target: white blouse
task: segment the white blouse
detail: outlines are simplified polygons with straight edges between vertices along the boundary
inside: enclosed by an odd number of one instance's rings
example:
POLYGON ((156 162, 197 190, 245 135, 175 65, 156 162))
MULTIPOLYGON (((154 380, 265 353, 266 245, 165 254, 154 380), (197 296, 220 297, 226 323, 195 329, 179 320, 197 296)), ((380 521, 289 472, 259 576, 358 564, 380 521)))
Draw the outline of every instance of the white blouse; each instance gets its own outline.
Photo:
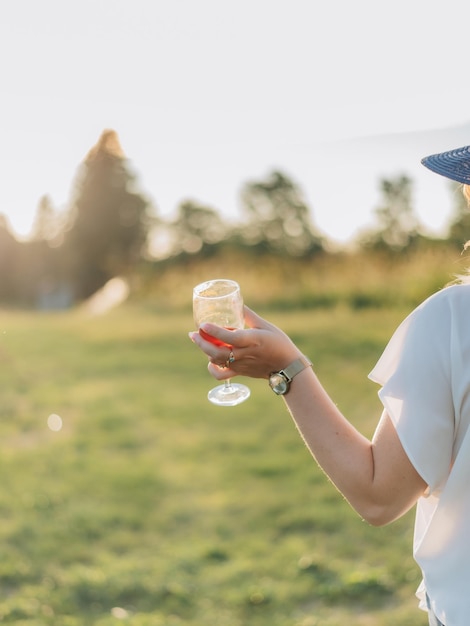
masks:
POLYGON ((428 485, 426 496, 419 499, 417 505, 414 539, 414 556, 422 571, 423 581, 417 592, 421 608, 426 609, 424 597, 427 591, 437 617, 447 626, 468 626, 470 622, 470 436, 468 427, 470 422, 470 283, 448 287, 430 297, 407 317, 397 329, 369 377, 381 385, 379 396, 394 424, 401 442, 412 464, 428 485))

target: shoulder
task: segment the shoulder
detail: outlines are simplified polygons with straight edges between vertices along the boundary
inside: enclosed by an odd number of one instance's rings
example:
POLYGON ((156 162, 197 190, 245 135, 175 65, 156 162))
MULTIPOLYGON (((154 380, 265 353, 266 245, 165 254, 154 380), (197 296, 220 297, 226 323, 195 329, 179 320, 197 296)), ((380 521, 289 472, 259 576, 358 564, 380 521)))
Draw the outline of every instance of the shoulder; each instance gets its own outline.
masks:
POLYGON ((436 315, 443 316, 446 312, 459 311, 468 314, 470 310, 470 283, 466 284, 453 284, 435 293, 422 302, 411 314, 411 316, 422 317, 431 317, 436 315))
POLYGON ((421 353, 429 355, 433 351, 437 350, 443 356, 447 354, 453 340, 457 338, 459 343, 465 338, 470 342, 470 326, 469 322, 470 308, 470 284, 455 284, 444 288, 429 297, 408 315, 398 328, 393 337, 395 345, 407 346, 411 350, 415 350, 419 346, 421 353))
POLYGON ((404 319, 393 334, 379 360, 370 375, 371 379, 382 384, 398 368, 400 363, 411 363, 410 369, 422 369, 423 365, 429 366, 433 364, 445 369, 450 362, 451 346, 469 344, 470 352, 470 326, 468 322, 470 311, 470 284, 457 284, 446 287, 427 298, 404 319))

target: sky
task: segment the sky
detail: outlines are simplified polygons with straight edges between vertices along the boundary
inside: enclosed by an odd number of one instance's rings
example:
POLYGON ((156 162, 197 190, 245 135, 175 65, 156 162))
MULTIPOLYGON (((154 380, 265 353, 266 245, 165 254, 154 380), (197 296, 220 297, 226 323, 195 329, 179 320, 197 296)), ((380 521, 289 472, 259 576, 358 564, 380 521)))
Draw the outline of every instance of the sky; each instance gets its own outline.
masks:
POLYGON ((428 153, 470 144, 470 129, 456 135, 457 145, 445 143, 447 135, 425 133, 461 127, 470 122, 469 83, 463 73, 468 54, 467 0, 396 0, 392 2, 373 0, 99 0, 0 0, 0 208, 17 236, 28 235, 40 198, 47 194, 58 211, 67 206, 77 168, 104 129, 115 129, 137 178, 139 187, 154 203, 158 216, 171 217, 182 200, 193 199, 217 210, 229 220, 241 219, 240 188, 247 182, 264 178, 275 168, 287 173, 301 187, 312 210, 314 224, 333 240, 346 241, 373 221, 373 210, 380 201, 378 179, 406 173, 416 180, 415 207, 424 226, 438 232, 450 214, 447 181, 427 171, 418 161, 428 153))

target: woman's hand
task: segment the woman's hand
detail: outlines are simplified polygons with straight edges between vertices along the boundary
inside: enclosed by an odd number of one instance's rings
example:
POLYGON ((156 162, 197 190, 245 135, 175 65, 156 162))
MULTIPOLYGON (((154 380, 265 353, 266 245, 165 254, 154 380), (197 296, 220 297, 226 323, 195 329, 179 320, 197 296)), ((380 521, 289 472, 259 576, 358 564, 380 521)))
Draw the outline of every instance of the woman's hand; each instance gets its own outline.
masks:
POLYGON ((236 375, 241 375, 254 378, 268 378, 271 373, 280 370, 288 365, 302 354, 285 333, 275 326, 262 318, 245 306, 245 323, 248 328, 237 330, 228 330, 216 325, 207 323, 201 326, 203 331, 227 345, 218 346, 206 340, 196 331, 189 333, 191 339, 209 358, 208 371, 218 380, 230 378, 236 375), (232 354, 234 360, 227 367, 229 358, 232 354))

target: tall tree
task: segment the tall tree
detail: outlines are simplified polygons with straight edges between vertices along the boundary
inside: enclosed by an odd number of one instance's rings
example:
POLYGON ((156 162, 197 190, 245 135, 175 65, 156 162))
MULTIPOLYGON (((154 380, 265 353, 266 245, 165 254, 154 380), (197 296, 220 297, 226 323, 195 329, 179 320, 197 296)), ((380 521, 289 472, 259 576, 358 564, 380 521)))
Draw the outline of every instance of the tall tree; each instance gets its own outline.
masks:
POLYGON ((130 168, 122 149, 116 132, 112 130, 105 130, 97 143, 90 151, 79 169, 69 211, 69 228, 66 234, 62 252, 73 283, 75 294, 78 299, 86 298, 113 276, 128 272, 140 258, 147 237, 149 224, 148 202, 137 190, 136 179, 130 168))
POLYGON ((186 253, 193 254, 202 251, 209 246, 213 246, 223 240, 226 232, 225 226, 220 216, 217 211, 209 207, 203 205, 193 200, 186 200, 179 205, 176 219, 171 225, 171 236, 172 240, 171 244, 172 254, 186 253))
POLYGON ((3 214, 0 214, 0 302, 7 302, 17 299, 18 295, 18 286, 17 282, 18 274, 18 264, 20 253, 20 245, 16 240, 10 231, 7 219, 3 214))
POLYGON ((52 203, 51 198, 47 195, 45 195, 40 198, 37 208, 32 230, 31 239, 35 241, 53 241, 59 234, 60 230, 62 230, 62 225, 52 203))
POLYGON ((381 179, 380 184, 382 199, 381 204, 374 210, 378 221, 378 228, 368 233, 363 237, 362 242, 366 247, 383 248, 395 250, 402 250, 408 248, 419 235, 419 222, 414 213, 412 201, 412 180, 404 174, 394 179, 381 179))
POLYGON ((311 222, 311 212, 299 187, 286 175, 278 171, 274 171, 265 180, 250 182, 243 187, 241 197, 243 207, 248 216, 248 223, 242 234, 246 242, 259 248, 279 253, 285 253, 295 256, 301 256, 311 254, 322 250, 324 244, 323 239, 316 231, 311 222))

